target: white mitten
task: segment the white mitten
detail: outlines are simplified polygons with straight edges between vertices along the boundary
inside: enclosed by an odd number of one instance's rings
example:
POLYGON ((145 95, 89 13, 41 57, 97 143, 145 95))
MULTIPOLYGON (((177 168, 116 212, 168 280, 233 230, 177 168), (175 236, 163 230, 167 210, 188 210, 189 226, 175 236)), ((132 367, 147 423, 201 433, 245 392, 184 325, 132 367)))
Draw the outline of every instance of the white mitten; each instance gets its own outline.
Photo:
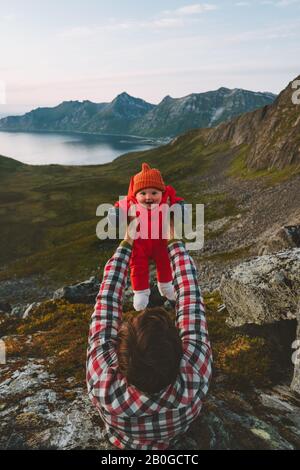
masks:
POLYGON ((172 281, 165 283, 158 282, 158 289, 161 295, 165 297, 169 300, 175 300, 175 292, 174 287, 172 281))
POLYGON ((150 289, 145 289, 147 290, 137 291, 132 291, 134 292, 133 303, 134 308, 136 311, 140 311, 146 308, 148 304, 149 300, 150 293, 150 289))

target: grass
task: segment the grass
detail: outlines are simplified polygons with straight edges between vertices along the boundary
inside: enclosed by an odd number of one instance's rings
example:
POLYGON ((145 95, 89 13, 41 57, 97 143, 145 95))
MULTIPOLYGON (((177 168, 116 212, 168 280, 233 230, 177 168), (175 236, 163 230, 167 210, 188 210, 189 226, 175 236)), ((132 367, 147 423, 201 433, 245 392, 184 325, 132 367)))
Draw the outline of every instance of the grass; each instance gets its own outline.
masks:
POLYGON ((197 259, 201 260, 219 262, 228 262, 236 260, 242 260, 250 256, 250 252, 252 245, 247 246, 243 247, 230 251, 223 252, 219 252, 209 255, 201 256, 197 259))
POLYGON ((288 165, 284 168, 280 170, 275 168, 271 169, 254 170, 248 169, 246 163, 247 159, 247 155, 249 151, 249 145, 242 145, 239 150, 239 151, 235 157, 232 161, 229 169, 227 173, 228 176, 251 180, 259 178, 264 180, 267 185, 274 185, 280 183, 289 179, 294 176, 300 174, 300 164, 288 165))

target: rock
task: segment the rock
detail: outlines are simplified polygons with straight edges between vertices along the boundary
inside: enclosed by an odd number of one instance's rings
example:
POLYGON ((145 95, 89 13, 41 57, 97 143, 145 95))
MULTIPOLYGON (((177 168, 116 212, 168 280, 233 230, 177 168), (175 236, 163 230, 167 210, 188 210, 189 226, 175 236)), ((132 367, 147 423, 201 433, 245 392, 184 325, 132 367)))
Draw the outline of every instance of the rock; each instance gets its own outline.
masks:
POLYGON ((300 247, 300 225, 287 225, 274 230, 272 228, 266 231, 261 237, 262 241, 259 242, 257 252, 259 256, 261 255, 273 253, 287 249, 291 248, 300 247))
MULTIPOLYGON (((103 436, 101 419, 89 399, 85 388, 81 386, 73 387, 71 399, 65 397, 65 393, 55 391, 57 385, 55 376, 47 372, 45 361, 29 359, 27 363, 19 365, 11 360, 8 367, 0 370, 0 400, 5 406, 0 408, 0 449, 107 449, 111 447, 103 436), (8 378, 3 379, 4 374, 8 375, 9 369, 14 370, 8 378)), ((66 382, 65 389, 71 386, 66 382)))
POLYGON ((22 316, 23 319, 27 318, 33 313, 35 308, 39 306, 42 303, 40 302, 35 302, 31 304, 30 304, 26 309, 22 316))
POLYGON ((240 264, 232 270, 222 275, 220 286, 220 292, 229 314, 227 322, 231 326, 240 326, 248 323, 252 323, 260 325, 273 323, 280 320, 295 319, 297 308, 297 297, 300 291, 300 249, 296 248, 271 255, 266 255, 248 260, 240 264))
POLYGON ((4 302, 0 301, 0 314, 1 312, 6 313, 10 313, 12 308, 10 304, 8 302, 4 302))
POLYGON ((30 306, 32 304, 17 304, 12 308, 11 313, 12 316, 15 316, 19 318, 23 318, 23 316, 26 311, 30 306))
MULTIPOLYGON (((256 325, 260 325, 261 333, 266 335, 277 345, 276 349, 281 355, 286 355, 290 358, 292 353, 291 346, 296 336, 297 349, 300 345, 299 308, 298 304, 300 289, 300 248, 254 258, 245 262, 223 275, 220 286, 220 293, 226 305, 229 315, 227 319, 229 326, 237 327, 246 326, 249 334, 259 335, 256 325), (295 326, 291 319, 297 324, 295 326)), ((295 364, 294 375, 291 385, 293 390, 300 392, 299 350, 295 364)), ((289 369, 290 359, 286 369, 289 369)))
POLYGON ((98 278, 93 275, 91 278, 83 282, 68 286, 63 287, 55 291, 53 295, 53 299, 64 299, 72 303, 81 303, 94 304, 100 287, 100 282, 98 278))
POLYGON ((300 247, 300 224, 296 224, 298 225, 293 225, 285 226, 284 229, 288 238, 290 239, 292 245, 292 242, 296 247, 300 247))
POLYGON ((220 219, 215 220, 211 222, 206 223, 205 228, 208 232, 214 232, 218 231, 222 229, 231 222, 231 221, 241 217, 234 216, 230 216, 228 217, 224 217, 220 219))
POLYGON ((0 297, 3 302, 9 302, 12 306, 28 304, 34 301, 40 301, 51 297, 55 288, 52 281, 45 275, 38 274, 20 278, 13 277, 13 278, 0 281, 0 297))
POLYGON ((300 401, 294 393, 290 391, 287 385, 278 386, 264 390, 257 389, 243 392, 224 389, 224 384, 214 387, 213 393, 209 393, 199 418, 192 424, 190 432, 193 438, 198 441, 198 450, 227 450, 252 449, 256 450, 269 449, 298 449, 300 442, 300 401))

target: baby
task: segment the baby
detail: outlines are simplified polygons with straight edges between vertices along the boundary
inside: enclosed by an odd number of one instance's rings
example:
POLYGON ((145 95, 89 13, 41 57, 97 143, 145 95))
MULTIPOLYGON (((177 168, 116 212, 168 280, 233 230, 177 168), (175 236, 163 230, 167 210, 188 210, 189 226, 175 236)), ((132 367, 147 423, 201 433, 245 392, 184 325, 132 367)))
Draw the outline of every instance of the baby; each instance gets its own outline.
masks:
POLYGON ((134 242, 130 262, 130 273, 131 283, 134 295, 133 302, 135 310, 140 311, 147 307, 149 300, 150 293, 149 282, 149 260, 153 260, 156 264, 157 282, 159 292, 169 300, 175 300, 174 289, 172 281, 172 274, 167 247, 167 240, 162 237, 162 219, 163 215, 160 215, 159 206, 164 203, 171 205, 178 203, 184 211, 184 202, 182 198, 176 197, 175 189, 171 186, 166 186, 159 170, 151 167, 146 163, 142 163, 142 171, 131 178, 127 197, 116 203, 114 209, 109 211, 108 217, 109 223, 115 223, 119 221, 120 209, 126 213, 131 205, 135 204, 136 214, 141 220, 148 220, 148 225, 146 225, 148 232, 146 237, 138 237, 134 242), (158 220, 157 238, 152 236, 151 228, 158 220))

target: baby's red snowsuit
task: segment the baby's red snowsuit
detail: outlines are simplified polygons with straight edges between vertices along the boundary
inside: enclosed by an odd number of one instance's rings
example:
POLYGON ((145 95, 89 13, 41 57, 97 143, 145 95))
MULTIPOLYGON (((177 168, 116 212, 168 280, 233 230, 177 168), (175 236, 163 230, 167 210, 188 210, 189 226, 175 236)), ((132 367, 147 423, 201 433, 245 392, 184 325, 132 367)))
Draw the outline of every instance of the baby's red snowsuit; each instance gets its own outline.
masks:
POLYGON ((139 218, 140 222, 140 232, 144 234, 143 236, 134 240, 130 262, 130 277, 133 291, 141 291, 149 288, 149 261, 152 260, 156 263, 157 279, 158 282, 165 283, 172 281, 172 273, 167 248, 167 239, 162 237, 163 215, 163 211, 158 210, 160 205, 169 203, 170 206, 184 199, 176 196, 176 190, 171 186, 166 186, 163 192, 162 199, 158 207, 151 210, 144 207, 139 204, 133 192, 133 176, 130 182, 127 196, 122 200, 115 203, 119 210, 127 211, 132 204, 136 204, 136 214, 139 218), (158 239, 151 239, 151 227, 156 223, 158 239), (148 228, 148 238, 144 238, 145 233, 145 227, 148 228), (148 219, 148 225, 142 225, 146 218, 148 219))

